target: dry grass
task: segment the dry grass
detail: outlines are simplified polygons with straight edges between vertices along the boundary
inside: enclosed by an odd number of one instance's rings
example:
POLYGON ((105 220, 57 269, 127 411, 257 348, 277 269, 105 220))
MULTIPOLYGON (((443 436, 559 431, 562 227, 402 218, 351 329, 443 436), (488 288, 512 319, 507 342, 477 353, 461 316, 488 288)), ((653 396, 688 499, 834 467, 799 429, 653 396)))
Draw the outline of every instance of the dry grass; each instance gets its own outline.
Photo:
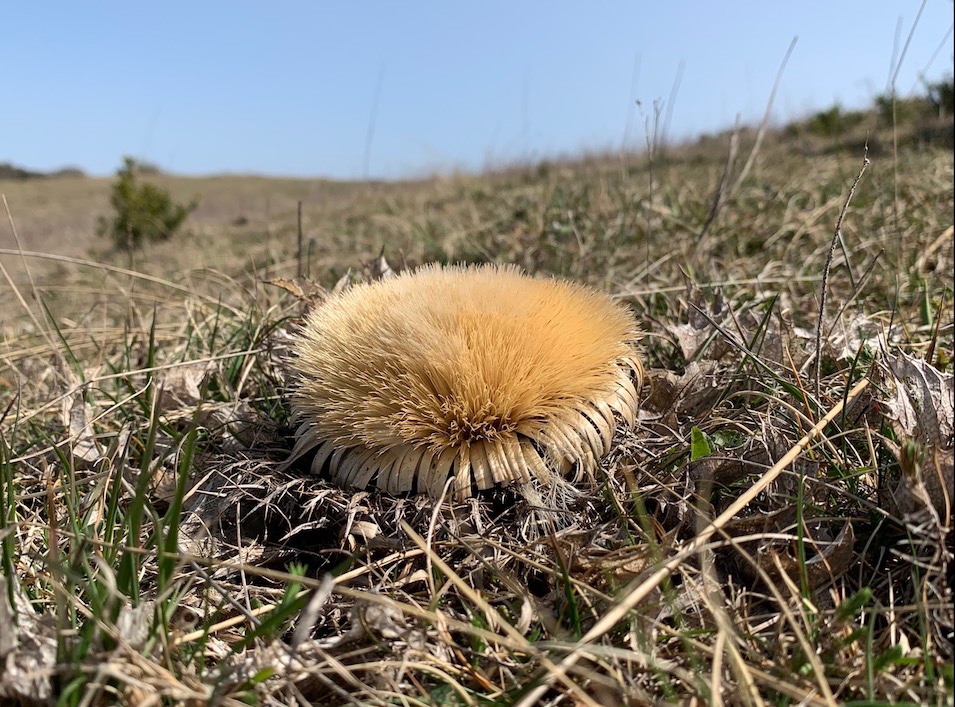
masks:
MULTIPOLYGON (((205 203, 191 234, 138 254, 131 270, 123 257, 100 251, 95 264, 27 258, 36 286, 27 283, 19 257, 0 254, 21 295, 6 288, 0 357, 0 649, 3 694, 25 703, 100 704, 657 704, 695 701, 716 704, 952 704, 952 580, 953 158, 950 149, 908 145, 898 157, 875 155, 849 207, 829 277, 818 397, 814 379, 819 290, 837 219, 863 159, 859 150, 800 153, 779 136, 768 139, 750 175, 700 236, 723 178, 729 140, 672 152, 666 161, 608 158, 406 185, 333 185, 240 180, 168 183, 205 203), (311 292, 298 298, 261 280, 294 275, 294 203, 302 198, 310 242, 307 269, 325 287, 384 248, 394 267, 433 261, 506 262, 587 282, 629 303, 646 333, 649 382, 637 428, 619 431, 596 492, 581 495, 570 509, 539 508, 504 488, 464 501, 343 491, 298 469, 278 471, 291 446, 285 363, 291 330, 311 292), (270 217, 253 204, 279 192, 270 217)), ((80 231, 105 195, 102 185, 43 183, 6 191, 25 249, 53 247, 30 239, 72 197, 80 231)))

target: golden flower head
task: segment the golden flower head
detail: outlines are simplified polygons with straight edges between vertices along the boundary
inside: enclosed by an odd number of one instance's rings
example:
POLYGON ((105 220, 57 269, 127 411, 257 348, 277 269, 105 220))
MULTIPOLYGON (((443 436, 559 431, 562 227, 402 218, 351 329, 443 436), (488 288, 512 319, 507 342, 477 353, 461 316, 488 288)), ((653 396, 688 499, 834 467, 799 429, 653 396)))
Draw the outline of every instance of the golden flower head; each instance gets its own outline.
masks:
POLYGON ((567 281, 530 277, 511 266, 449 267, 431 265, 370 284, 357 285, 329 299, 310 313, 296 341, 292 363, 297 379, 293 399, 297 441, 291 461, 314 451, 311 467, 314 473, 328 472, 341 485, 357 488, 375 486, 390 493, 425 492, 437 497, 452 477, 452 491, 458 499, 497 485, 536 482, 550 485, 558 476, 593 477, 600 458, 609 451, 617 424, 633 425, 643 372, 635 347, 637 331, 631 311, 602 293, 567 281))

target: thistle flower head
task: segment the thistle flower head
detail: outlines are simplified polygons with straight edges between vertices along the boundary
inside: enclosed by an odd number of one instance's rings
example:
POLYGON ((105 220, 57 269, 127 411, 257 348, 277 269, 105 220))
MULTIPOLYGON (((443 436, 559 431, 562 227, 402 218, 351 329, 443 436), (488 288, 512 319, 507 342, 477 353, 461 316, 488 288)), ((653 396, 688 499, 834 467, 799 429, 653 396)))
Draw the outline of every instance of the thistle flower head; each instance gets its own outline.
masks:
POLYGON ((313 451, 312 472, 328 471, 340 485, 362 488, 372 485, 391 493, 422 492, 438 495, 450 477, 457 498, 500 484, 538 482, 549 485, 559 476, 593 476, 600 457, 609 450, 618 423, 633 424, 643 372, 634 345, 638 332, 628 308, 589 288, 560 280, 529 277, 510 266, 444 267, 433 265, 370 284, 359 285, 329 299, 310 313, 296 342, 292 366, 298 377, 292 402, 299 427, 293 459, 313 451))

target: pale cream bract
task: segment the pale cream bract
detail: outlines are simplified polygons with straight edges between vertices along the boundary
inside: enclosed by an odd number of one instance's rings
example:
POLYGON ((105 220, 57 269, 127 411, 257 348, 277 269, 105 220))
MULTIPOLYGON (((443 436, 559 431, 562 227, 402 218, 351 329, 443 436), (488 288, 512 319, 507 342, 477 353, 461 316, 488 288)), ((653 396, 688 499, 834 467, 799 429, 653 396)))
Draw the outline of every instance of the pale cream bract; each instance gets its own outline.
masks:
POLYGON ((643 372, 635 347, 637 329, 630 310, 600 292, 566 281, 529 277, 510 266, 448 267, 433 265, 370 284, 356 285, 312 310, 297 338, 292 366, 298 376, 293 401, 298 428, 293 460, 313 451, 312 471, 327 471, 340 485, 362 488, 372 485, 391 493, 422 492, 438 496, 451 476, 454 496, 460 497, 500 484, 554 481, 556 475, 592 478, 600 458, 609 451, 618 423, 634 424, 643 372))

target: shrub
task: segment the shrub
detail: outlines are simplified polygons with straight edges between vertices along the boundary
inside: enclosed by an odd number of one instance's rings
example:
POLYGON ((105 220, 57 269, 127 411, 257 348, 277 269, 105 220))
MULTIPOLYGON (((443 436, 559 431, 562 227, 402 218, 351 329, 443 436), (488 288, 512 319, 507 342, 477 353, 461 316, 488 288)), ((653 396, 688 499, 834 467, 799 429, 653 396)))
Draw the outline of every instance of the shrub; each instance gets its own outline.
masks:
POLYGON ((41 178, 46 175, 41 173, 28 170, 9 163, 2 163, 0 166, 0 179, 19 180, 24 180, 41 178))
POLYGON ((889 93, 877 96, 874 102, 875 108, 883 125, 902 124, 923 118, 932 114, 931 106, 925 97, 917 96, 902 98, 889 93))
POLYGON ((139 247, 147 240, 152 241, 168 239, 182 224, 188 215, 198 205, 195 200, 187 204, 175 203, 167 191, 149 183, 139 184, 137 178, 141 173, 140 166, 135 159, 125 156, 123 167, 118 170, 111 194, 111 201, 114 211, 112 218, 100 217, 98 227, 99 235, 109 235, 117 248, 130 252, 139 247))
POLYGON ((807 129, 813 134, 828 137, 838 137, 863 121, 864 113, 857 111, 844 111, 839 105, 835 105, 830 109, 816 113, 807 122, 807 129))
POLYGON ((955 81, 951 75, 947 78, 935 83, 931 83, 927 85, 927 98, 930 103, 937 114, 941 116, 951 116, 955 110, 955 81))

